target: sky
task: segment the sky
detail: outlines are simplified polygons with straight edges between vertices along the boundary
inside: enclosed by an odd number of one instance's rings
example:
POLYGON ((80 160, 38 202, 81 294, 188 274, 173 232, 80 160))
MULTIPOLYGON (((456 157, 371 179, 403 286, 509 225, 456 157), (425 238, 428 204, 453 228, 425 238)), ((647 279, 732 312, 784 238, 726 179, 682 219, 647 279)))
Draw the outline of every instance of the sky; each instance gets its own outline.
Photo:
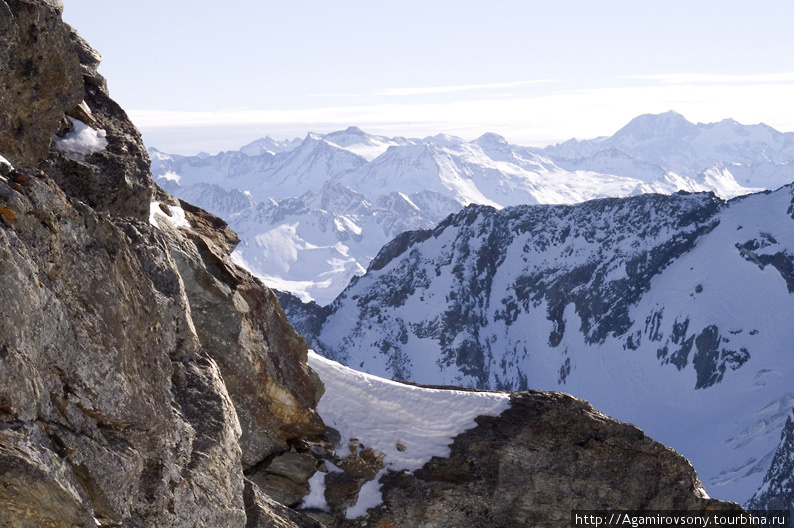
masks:
POLYGON ((765 123, 782 131, 794 131, 794 4, 791 0, 653 1, 534 1, 402 0, 398 2, 363 1, 269 0, 139 0, 135 2, 109 2, 105 0, 64 0, 64 18, 104 57, 99 71, 107 78, 110 94, 127 111, 148 145, 170 153, 190 154, 236 149, 262 136, 285 139, 357 126, 370 133, 416 137, 447 133, 471 140, 489 131, 503 135, 513 144, 544 146, 574 137, 582 139, 612 134, 637 115, 675 110, 694 122, 712 122, 731 117, 744 124, 765 123))

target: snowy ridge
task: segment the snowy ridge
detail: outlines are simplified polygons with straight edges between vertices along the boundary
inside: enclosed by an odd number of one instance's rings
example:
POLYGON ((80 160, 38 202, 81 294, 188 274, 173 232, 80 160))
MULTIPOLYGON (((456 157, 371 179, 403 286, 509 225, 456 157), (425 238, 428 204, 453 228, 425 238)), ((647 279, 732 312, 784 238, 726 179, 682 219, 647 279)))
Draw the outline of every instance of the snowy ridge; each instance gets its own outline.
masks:
POLYGON ((714 192, 725 199, 776 187, 794 180, 792 134, 782 134, 762 125, 745 126, 729 120, 709 125, 694 125, 676 113, 639 116, 611 138, 568 142, 544 149, 514 146, 492 132, 470 141, 442 134, 422 139, 376 136, 354 127, 327 134, 309 134, 301 141, 258 140, 238 150, 215 155, 175 156, 151 149, 152 170, 159 184, 177 196, 200 205, 227 220, 243 239, 237 258, 272 287, 285 288, 304 299, 329 304, 353 276, 361 275, 381 246, 403 230, 429 228, 467 204, 483 204, 498 208, 524 204, 570 204, 603 197, 623 197, 646 193, 714 192), (252 204, 244 211, 243 193, 252 204))
POLYGON ((790 379, 794 379, 794 362, 790 359, 794 314, 794 191, 790 185, 772 193, 761 193, 725 203, 712 195, 650 195, 593 201, 573 206, 524 206, 499 210, 473 205, 431 230, 405 233, 384 248, 365 274, 352 282, 314 326, 321 329, 312 338, 323 352, 351 366, 384 377, 486 388, 562 390, 587 400, 611 416, 633 423, 693 461, 711 496, 745 503, 759 487, 780 442, 780 432, 794 403, 790 379))
POLYGON ((318 406, 318 411, 326 423, 335 428, 342 436, 341 446, 346 446, 351 439, 356 439, 365 446, 384 454, 386 467, 395 471, 403 470, 412 471, 420 468, 434 456, 447 457, 453 438, 466 430, 476 426, 475 418, 479 416, 497 416, 509 407, 509 395, 504 393, 443 390, 412 386, 356 371, 310 351, 309 364, 322 378, 326 390, 318 406))
POLYGON ((254 141, 240 148, 240 152, 252 157, 264 154, 274 155, 283 152, 287 152, 294 149, 300 144, 301 140, 297 139, 289 140, 274 140, 268 136, 254 141))
POLYGON ((368 161, 372 161, 391 147, 396 146, 402 146, 414 144, 417 141, 400 137, 392 138, 368 134, 356 127, 350 127, 345 130, 331 133, 325 135, 324 139, 330 143, 350 151, 364 158, 368 161))

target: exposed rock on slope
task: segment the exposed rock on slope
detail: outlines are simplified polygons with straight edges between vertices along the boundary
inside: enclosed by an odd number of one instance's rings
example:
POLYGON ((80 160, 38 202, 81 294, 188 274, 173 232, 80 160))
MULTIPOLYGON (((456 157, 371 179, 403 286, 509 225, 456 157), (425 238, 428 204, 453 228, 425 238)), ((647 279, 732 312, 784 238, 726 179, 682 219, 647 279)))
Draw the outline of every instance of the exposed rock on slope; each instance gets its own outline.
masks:
MULTIPOLYGON (((344 445, 349 437, 351 449, 340 448, 335 455, 324 452, 330 463, 325 478, 311 485, 325 484, 324 500, 308 501, 316 508, 332 513, 337 520, 334 526, 452 527, 471 526, 484 527, 524 526, 569 527, 572 509, 641 509, 674 510, 738 509, 733 505, 707 498, 689 463, 673 451, 646 437, 638 428, 604 416, 583 401, 564 394, 536 391, 511 394, 451 391, 397 383, 357 372, 313 354, 309 362, 319 372, 328 388, 318 408, 327 423, 339 426, 344 445), (443 437, 458 430, 449 448, 443 448, 443 437), (427 455, 428 445, 442 444, 434 456, 427 455), (359 402, 361 389, 371 394, 366 403, 359 402), (368 414, 356 410, 366 404, 368 414)), ((311 512, 320 519, 329 513, 311 512)))
POLYGON ((775 454, 770 467, 764 479, 764 483, 759 491, 748 503, 749 508, 786 510, 794 511, 794 412, 788 418, 781 434, 781 442, 775 454))
POLYGON ((395 527, 412 527, 431 520, 436 527, 570 526, 571 510, 611 509, 618 503, 622 509, 669 510, 697 510, 729 508, 727 504, 707 498, 690 465, 677 453, 648 438, 636 427, 618 422, 596 411, 587 403, 564 394, 531 391, 515 394, 511 399, 511 408, 498 417, 480 417, 477 427, 458 436, 452 446, 450 458, 436 458, 412 476, 404 473, 390 473, 382 480, 385 509, 373 511, 370 518, 375 524, 389 522, 395 527))
POLYGON ((59 3, 14 1, 2 4, 6 26, 23 28, 32 34, 18 39, 19 30, 10 30, 11 61, 22 61, 25 66, 1 69, 4 119, 0 151, 15 167, 4 164, 0 184, 0 278, 4 301, 0 309, 0 455, 3 459, 0 501, 4 521, 18 526, 244 526, 247 519, 243 497, 243 471, 289 449, 291 440, 320 433, 325 429, 314 408, 323 388, 306 365, 306 344, 288 325, 274 295, 251 276, 230 263, 228 255, 238 239, 219 219, 171 198, 153 185, 146 152, 134 127, 108 97, 96 72, 95 53, 61 23, 59 3), (73 127, 49 141, 66 121, 73 127), (31 100, 48 105, 48 112, 38 110, 31 100), (54 87, 70 86, 68 98, 54 87))

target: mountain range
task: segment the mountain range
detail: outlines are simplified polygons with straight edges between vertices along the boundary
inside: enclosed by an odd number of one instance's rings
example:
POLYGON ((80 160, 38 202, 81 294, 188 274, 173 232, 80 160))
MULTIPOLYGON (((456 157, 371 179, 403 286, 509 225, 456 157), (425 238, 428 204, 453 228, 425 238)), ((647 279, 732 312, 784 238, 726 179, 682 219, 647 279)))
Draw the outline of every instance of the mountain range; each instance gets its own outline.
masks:
POLYGON ((243 238, 233 257, 282 292, 279 297, 292 323, 323 355, 375 375, 424 383, 513 390, 537 388, 570 392, 648 430, 695 461, 708 486, 733 501, 760 501, 753 494, 783 496, 784 475, 772 471, 786 442, 780 435, 794 407, 790 345, 794 338, 786 322, 794 319, 794 241, 792 193, 794 136, 763 125, 744 126, 730 119, 708 124, 693 124, 675 112, 637 117, 612 136, 536 148, 516 146, 491 133, 470 142, 442 134, 422 139, 375 137, 355 128, 324 135, 310 134, 299 144, 279 144, 253 157, 236 151, 201 158, 172 156, 152 151, 154 173, 170 190, 226 217, 243 238))
POLYGON ((427 383, 509 390, 539 389, 564 391, 589 400, 619 419, 635 423, 692 460, 710 492, 743 503, 751 499, 767 478, 780 481, 788 474, 766 475, 776 451, 787 441, 780 436, 794 405, 792 348, 794 312, 794 185, 727 201, 709 193, 650 194, 621 199, 599 199, 575 205, 531 205, 503 208, 471 205, 431 229, 404 233, 384 247, 362 277, 356 277, 329 307, 301 303, 283 293, 280 299, 291 321, 317 351, 357 369, 385 377, 427 383))
POLYGON ((778 132, 764 125, 745 126, 730 120, 709 124, 693 124, 675 112, 637 117, 611 137, 582 141, 573 140, 543 149, 510 145, 503 137, 488 133, 470 142, 446 134, 419 139, 370 135, 355 127, 325 135, 309 133, 303 141, 258 140, 237 150, 214 155, 178 156, 149 149, 156 181, 170 192, 225 218, 243 239, 234 256, 268 284, 322 304, 329 304, 354 276, 362 274, 381 246, 406 229, 429 228, 470 203, 502 207, 524 204, 572 204, 595 198, 620 197, 655 192, 668 194, 678 190, 711 191, 726 199, 764 189, 774 189, 794 179, 794 134, 778 132))

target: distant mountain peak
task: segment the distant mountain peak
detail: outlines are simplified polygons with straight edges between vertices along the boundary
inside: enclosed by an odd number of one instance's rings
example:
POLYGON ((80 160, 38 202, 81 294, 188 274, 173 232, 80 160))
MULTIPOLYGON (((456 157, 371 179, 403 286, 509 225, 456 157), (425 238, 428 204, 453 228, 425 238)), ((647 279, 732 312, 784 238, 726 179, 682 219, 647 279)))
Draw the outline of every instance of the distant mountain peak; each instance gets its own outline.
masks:
POLYGON ((504 137, 495 133, 490 133, 490 132, 482 135, 474 141, 481 146, 489 145, 510 146, 504 137))
POLYGON ((446 147, 458 145, 464 142, 461 138, 448 134, 440 133, 433 136, 429 136, 423 139, 423 142, 426 143, 438 146, 446 147))
POLYGON ((264 154, 274 154, 291 150, 298 146, 301 141, 300 139, 278 140, 274 139, 269 136, 257 139, 241 147, 239 151, 249 156, 258 156, 264 154))
POLYGON ((344 130, 344 133, 350 134, 361 135, 363 135, 361 136, 368 135, 362 130, 358 127, 354 126, 350 126, 344 130))
POLYGON ((636 117, 612 136, 612 139, 631 139, 639 141, 667 138, 686 138, 690 136, 697 130, 697 126, 675 111, 671 110, 660 114, 644 114, 636 117))

